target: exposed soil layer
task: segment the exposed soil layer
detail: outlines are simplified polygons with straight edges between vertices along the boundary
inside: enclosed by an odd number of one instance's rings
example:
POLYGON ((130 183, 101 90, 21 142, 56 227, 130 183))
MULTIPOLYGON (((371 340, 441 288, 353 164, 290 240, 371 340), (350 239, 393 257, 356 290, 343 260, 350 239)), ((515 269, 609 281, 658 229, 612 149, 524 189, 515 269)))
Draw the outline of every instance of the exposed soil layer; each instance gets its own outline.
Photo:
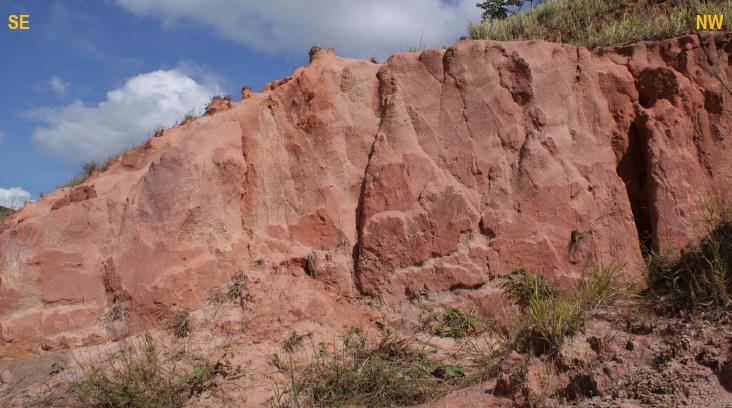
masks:
POLYGON ((728 312, 717 312, 705 316, 699 315, 672 318, 659 316, 645 310, 646 306, 635 304, 621 304, 597 314, 584 331, 562 347, 556 359, 519 356, 514 357, 520 364, 505 364, 499 378, 499 383, 504 379, 499 393, 512 397, 516 406, 535 406, 630 407, 650 406, 657 407, 732 407, 732 394, 729 389, 728 368, 732 359, 732 321, 728 312), (512 384, 507 378, 523 378, 521 383, 512 384), (521 377, 515 374, 523 369, 521 377))

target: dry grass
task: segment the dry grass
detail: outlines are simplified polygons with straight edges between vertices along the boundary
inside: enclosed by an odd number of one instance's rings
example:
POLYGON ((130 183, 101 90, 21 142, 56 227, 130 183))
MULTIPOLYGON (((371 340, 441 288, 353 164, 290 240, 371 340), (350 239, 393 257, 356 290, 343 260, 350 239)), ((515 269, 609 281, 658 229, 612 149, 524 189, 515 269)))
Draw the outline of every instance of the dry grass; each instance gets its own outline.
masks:
POLYGON ((558 0, 549 2, 524 13, 514 15, 504 20, 486 21, 470 24, 468 30, 471 39, 489 39, 503 41, 528 40, 537 39, 553 42, 573 44, 590 48, 601 46, 622 44, 642 40, 652 40, 664 38, 696 30, 696 14, 725 14, 725 30, 729 30, 732 14, 732 0, 669 0, 662 2, 642 0, 632 4, 624 0, 558 0))
POLYGON ((96 408, 175 408, 184 406, 192 396, 217 388, 219 378, 226 376, 230 369, 229 360, 210 362, 205 358, 185 352, 173 353, 169 355, 161 353, 152 338, 146 334, 141 341, 131 343, 109 356, 102 362, 91 364, 81 364, 82 374, 68 387, 68 393, 72 398, 74 406, 96 408))
POLYGON ((179 310, 175 315, 172 327, 173 328, 173 332, 176 338, 183 338, 188 336, 190 332, 190 313, 186 310, 179 310))
POLYGON ((325 345, 318 345, 308 356, 306 365, 294 364, 298 350, 303 350, 310 336, 294 334, 284 343, 285 360, 276 355, 274 362, 290 380, 287 390, 281 391, 276 388, 273 405, 277 407, 343 407, 347 406, 386 407, 412 405, 428 401, 446 393, 452 383, 464 375, 461 366, 437 361, 434 357, 435 350, 398 336, 388 330, 383 331, 379 339, 370 339, 359 329, 352 329, 343 339, 341 345, 331 352, 325 345))
POLYGON ((249 292, 249 279, 244 274, 240 267, 223 289, 214 293, 209 299, 210 303, 220 306, 226 302, 230 302, 238 304, 242 310, 246 310, 247 303, 255 299, 249 292))

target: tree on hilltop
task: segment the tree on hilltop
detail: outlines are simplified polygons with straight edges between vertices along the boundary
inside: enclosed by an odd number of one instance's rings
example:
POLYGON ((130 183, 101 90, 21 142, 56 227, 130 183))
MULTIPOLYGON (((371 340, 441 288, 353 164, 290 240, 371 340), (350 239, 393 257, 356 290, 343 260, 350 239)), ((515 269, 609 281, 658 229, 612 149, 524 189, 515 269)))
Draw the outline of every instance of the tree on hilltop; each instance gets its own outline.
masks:
POLYGON ((485 20, 497 20, 504 19, 520 10, 528 3, 530 7, 533 7, 545 1, 546 0, 485 0, 475 5, 483 10, 482 19, 485 20))

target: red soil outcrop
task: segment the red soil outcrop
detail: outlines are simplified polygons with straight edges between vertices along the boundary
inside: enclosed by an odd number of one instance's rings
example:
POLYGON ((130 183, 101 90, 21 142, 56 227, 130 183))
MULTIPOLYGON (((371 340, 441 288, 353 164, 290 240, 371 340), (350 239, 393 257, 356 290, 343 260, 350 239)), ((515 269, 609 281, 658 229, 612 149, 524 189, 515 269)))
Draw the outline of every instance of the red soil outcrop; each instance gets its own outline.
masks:
POLYGON ((331 328, 374 318, 353 299, 365 295, 392 305, 419 293, 465 290, 489 311, 496 307, 496 279, 523 265, 562 285, 574 284, 588 265, 616 262, 623 264, 626 281, 641 278, 643 244, 658 250, 679 249, 702 234, 708 204, 732 199, 732 95, 730 91, 732 35, 711 36, 690 35, 665 41, 594 50, 538 41, 507 43, 462 40, 450 48, 394 55, 382 65, 337 57, 331 50, 314 50, 311 65, 295 70, 290 78, 270 83, 262 93, 247 92, 241 103, 218 99, 207 116, 164 131, 79 186, 56 190, 0 222, 0 355, 7 359, 44 350, 105 342, 119 336, 103 317, 114 307, 124 307, 134 328, 157 326, 178 309, 197 309, 238 270, 257 270, 260 302, 251 308, 261 320, 261 339, 288 325, 307 320, 331 328))

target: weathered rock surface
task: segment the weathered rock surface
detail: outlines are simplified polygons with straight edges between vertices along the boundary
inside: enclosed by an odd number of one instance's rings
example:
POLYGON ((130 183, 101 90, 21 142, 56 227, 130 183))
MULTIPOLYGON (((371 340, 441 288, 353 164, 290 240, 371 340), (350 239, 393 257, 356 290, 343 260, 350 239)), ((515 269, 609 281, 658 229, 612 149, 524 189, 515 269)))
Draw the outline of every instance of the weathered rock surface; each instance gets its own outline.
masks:
POLYGON ((703 233, 706 204, 732 199, 731 34, 693 36, 595 51, 537 41, 509 43, 464 40, 447 49, 395 55, 382 65, 340 58, 327 49, 314 52, 311 64, 239 102, 216 100, 207 116, 163 132, 77 187, 59 189, 0 222, 0 358, 14 358, 26 353, 104 342, 116 336, 109 314, 123 308, 132 328, 159 326, 178 309, 197 309, 238 270, 258 272, 260 302, 252 306, 266 338, 274 328, 309 320, 330 328, 374 317, 349 299, 366 294, 391 304, 424 292, 484 289, 521 264, 561 284, 572 285, 588 264, 621 262, 627 279, 639 278, 642 266, 641 242, 656 249, 678 249, 703 233))

